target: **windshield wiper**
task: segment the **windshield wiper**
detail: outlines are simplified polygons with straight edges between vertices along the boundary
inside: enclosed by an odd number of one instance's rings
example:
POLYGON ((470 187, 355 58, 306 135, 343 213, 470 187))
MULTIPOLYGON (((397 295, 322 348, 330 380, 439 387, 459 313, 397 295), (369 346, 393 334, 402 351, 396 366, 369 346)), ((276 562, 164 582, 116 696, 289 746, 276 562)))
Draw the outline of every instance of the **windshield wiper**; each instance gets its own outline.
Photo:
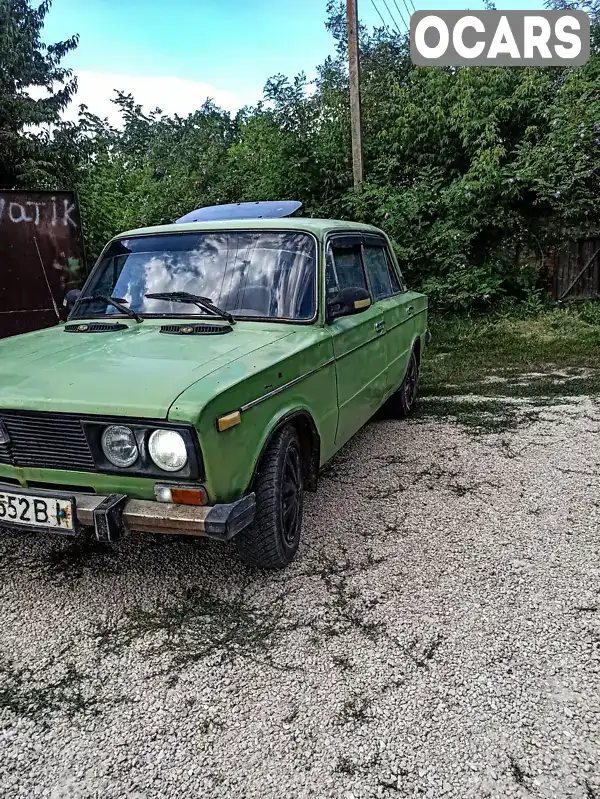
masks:
POLYGON ((194 304, 198 307, 224 319, 233 324, 237 322, 230 313, 220 308, 213 303, 211 299, 186 292, 180 291, 178 292, 150 293, 145 295, 146 298, 153 299, 159 299, 176 302, 194 304))
POLYGON ((97 301, 104 301, 107 305, 111 305, 120 311, 125 315, 135 319, 139 324, 144 320, 141 316, 131 309, 122 304, 126 300, 122 300, 119 298, 114 298, 103 295, 95 295, 91 296, 81 297, 77 300, 76 306, 82 304, 97 301))

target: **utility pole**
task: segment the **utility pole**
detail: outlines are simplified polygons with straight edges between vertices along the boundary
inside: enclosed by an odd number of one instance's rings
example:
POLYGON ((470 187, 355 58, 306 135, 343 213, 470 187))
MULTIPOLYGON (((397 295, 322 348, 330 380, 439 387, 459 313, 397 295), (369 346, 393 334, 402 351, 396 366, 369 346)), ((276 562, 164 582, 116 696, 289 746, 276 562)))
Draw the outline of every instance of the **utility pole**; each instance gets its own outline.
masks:
POLYGON ((358 189, 362 186, 363 180, 362 120, 361 113, 359 52, 358 37, 358 23, 357 0, 347 0, 347 28, 349 63, 350 108, 351 116, 352 152, 354 187, 358 189))

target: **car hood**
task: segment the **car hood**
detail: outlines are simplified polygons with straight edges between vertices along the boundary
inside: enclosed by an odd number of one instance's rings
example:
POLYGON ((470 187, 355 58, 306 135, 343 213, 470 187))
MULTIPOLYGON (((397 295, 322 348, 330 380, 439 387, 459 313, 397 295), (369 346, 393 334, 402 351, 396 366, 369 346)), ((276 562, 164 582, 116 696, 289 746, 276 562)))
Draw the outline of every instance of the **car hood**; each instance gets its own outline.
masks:
POLYGON ((147 320, 140 324, 131 323, 125 330, 106 333, 68 333, 60 326, 0 341, 0 408, 165 418, 173 401, 190 385, 228 363, 274 343, 291 333, 285 325, 239 322, 230 333, 218 335, 169 335, 161 333, 158 320, 147 320))

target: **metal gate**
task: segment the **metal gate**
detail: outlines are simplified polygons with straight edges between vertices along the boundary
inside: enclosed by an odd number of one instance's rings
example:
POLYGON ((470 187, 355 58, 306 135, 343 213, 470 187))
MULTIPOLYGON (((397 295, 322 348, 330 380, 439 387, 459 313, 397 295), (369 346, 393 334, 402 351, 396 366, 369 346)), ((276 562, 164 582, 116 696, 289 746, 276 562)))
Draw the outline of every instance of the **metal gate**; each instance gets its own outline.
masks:
POLYGON ((0 191, 0 338, 53 325, 59 320, 64 296, 69 289, 80 286, 86 272, 80 213, 77 195, 71 192, 0 191))

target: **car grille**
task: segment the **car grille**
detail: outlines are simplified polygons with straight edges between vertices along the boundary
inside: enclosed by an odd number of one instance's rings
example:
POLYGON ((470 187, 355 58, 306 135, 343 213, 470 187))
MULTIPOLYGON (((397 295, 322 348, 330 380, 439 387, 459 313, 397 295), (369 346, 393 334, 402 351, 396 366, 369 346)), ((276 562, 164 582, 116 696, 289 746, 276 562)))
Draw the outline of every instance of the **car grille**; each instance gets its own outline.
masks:
POLYGON ((179 334, 183 335, 188 334, 213 334, 223 334, 231 332, 233 328, 229 325, 217 324, 219 325, 203 324, 171 324, 171 325, 162 325, 159 332, 167 334, 179 334))
POLYGON ((95 471, 95 462, 86 438, 81 421, 77 418, 58 414, 29 413, 8 411, 0 411, 0 421, 7 431, 10 439, 7 444, 0 444, 0 462, 7 463, 17 466, 90 471, 95 471))
POLYGON ((75 324, 67 325, 62 329, 66 332, 77 333, 89 333, 112 332, 128 329, 128 325, 120 323, 88 323, 86 324, 75 324))

